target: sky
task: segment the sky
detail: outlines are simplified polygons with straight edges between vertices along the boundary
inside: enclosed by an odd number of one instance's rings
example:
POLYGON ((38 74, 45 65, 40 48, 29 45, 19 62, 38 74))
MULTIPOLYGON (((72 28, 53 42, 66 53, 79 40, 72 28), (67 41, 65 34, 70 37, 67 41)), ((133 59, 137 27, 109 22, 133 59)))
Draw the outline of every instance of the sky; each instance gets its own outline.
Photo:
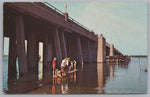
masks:
MULTIPOLYGON (((57 8, 62 11, 65 12, 65 6, 64 8, 65 3, 67 4, 67 11, 68 15, 96 33, 100 35, 101 33, 105 37, 106 41, 111 44, 113 43, 115 48, 116 48, 120 51, 125 55, 147 55, 147 3, 145 2, 101 2, 99 1, 93 2, 89 1, 91 2, 48 2, 57 8)), ((8 45, 4 45, 5 51, 4 49, 4 54, 8 54, 8 45)), ((9 39, 5 39, 6 44, 8 40, 9 39)))
POLYGON ((107 42, 111 44, 113 43, 115 47, 119 50, 124 54, 129 55, 147 55, 147 3, 145 2, 101 2, 97 1, 93 2, 90 1, 88 2, 48 2, 60 10, 64 12, 65 10, 65 6, 64 8, 65 3, 67 4, 67 11, 70 17, 71 17, 79 22, 96 33, 100 35, 102 33, 106 39, 107 42))

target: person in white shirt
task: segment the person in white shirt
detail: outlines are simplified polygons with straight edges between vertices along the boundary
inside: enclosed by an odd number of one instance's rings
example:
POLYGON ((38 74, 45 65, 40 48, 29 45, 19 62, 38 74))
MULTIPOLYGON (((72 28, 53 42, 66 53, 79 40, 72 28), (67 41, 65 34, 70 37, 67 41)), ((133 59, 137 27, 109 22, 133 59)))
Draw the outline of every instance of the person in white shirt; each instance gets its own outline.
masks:
POLYGON ((63 73, 67 63, 67 58, 66 58, 62 60, 61 65, 61 75, 62 77, 62 73, 63 73))
POLYGON ((66 58, 66 65, 69 66, 69 64, 70 58, 68 58, 70 57, 66 58))

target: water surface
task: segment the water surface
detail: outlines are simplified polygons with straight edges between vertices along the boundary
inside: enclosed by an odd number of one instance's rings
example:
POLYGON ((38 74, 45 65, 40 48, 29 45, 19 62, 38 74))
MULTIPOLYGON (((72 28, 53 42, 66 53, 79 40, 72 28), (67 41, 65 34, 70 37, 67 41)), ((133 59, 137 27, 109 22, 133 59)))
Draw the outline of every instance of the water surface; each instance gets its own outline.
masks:
POLYGON ((8 72, 7 67, 8 69, 8 59, 4 57, 3 74, 3 90, 7 92, 8 91, 12 91, 9 93, 14 93, 43 94, 93 94, 101 93, 99 94, 118 93, 146 93, 147 89, 147 72, 144 71, 147 67, 147 58, 145 57, 133 57, 135 58, 131 58, 131 60, 128 64, 115 62, 105 63, 93 63, 91 64, 85 63, 83 67, 77 67, 80 69, 79 71, 69 75, 69 76, 62 78, 58 77, 54 78, 52 76, 52 71, 47 71, 44 75, 42 72, 41 66, 42 67, 41 63, 39 63, 39 73, 32 73, 26 78, 18 77, 10 83, 8 80, 8 75, 7 77, 8 72))

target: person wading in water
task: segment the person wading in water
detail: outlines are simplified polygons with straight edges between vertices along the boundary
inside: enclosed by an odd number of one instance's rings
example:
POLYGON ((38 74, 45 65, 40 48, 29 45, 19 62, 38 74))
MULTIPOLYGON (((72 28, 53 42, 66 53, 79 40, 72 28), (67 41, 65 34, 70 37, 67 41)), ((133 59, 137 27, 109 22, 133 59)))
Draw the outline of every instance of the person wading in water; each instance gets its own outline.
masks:
POLYGON ((56 74, 55 70, 56 68, 56 62, 57 58, 55 56, 52 62, 53 72, 53 78, 56 74))

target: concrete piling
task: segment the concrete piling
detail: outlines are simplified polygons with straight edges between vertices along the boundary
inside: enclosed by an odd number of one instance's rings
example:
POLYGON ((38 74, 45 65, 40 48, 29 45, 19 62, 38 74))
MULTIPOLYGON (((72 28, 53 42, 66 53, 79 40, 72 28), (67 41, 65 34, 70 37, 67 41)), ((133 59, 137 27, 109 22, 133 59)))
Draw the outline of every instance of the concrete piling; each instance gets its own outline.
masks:
POLYGON ((15 18, 15 29, 17 44, 17 51, 18 59, 19 69, 20 75, 23 75, 27 73, 28 71, 27 64, 27 60, 25 52, 25 36, 24 27, 24 23, 23 16, 21 15, 17 15, 15 18))
POLYGON ((98 42, 97 55, 97 62, 105 62, 106 56, 106 42, 104 37, 100 36, 98 38, 98 42))

